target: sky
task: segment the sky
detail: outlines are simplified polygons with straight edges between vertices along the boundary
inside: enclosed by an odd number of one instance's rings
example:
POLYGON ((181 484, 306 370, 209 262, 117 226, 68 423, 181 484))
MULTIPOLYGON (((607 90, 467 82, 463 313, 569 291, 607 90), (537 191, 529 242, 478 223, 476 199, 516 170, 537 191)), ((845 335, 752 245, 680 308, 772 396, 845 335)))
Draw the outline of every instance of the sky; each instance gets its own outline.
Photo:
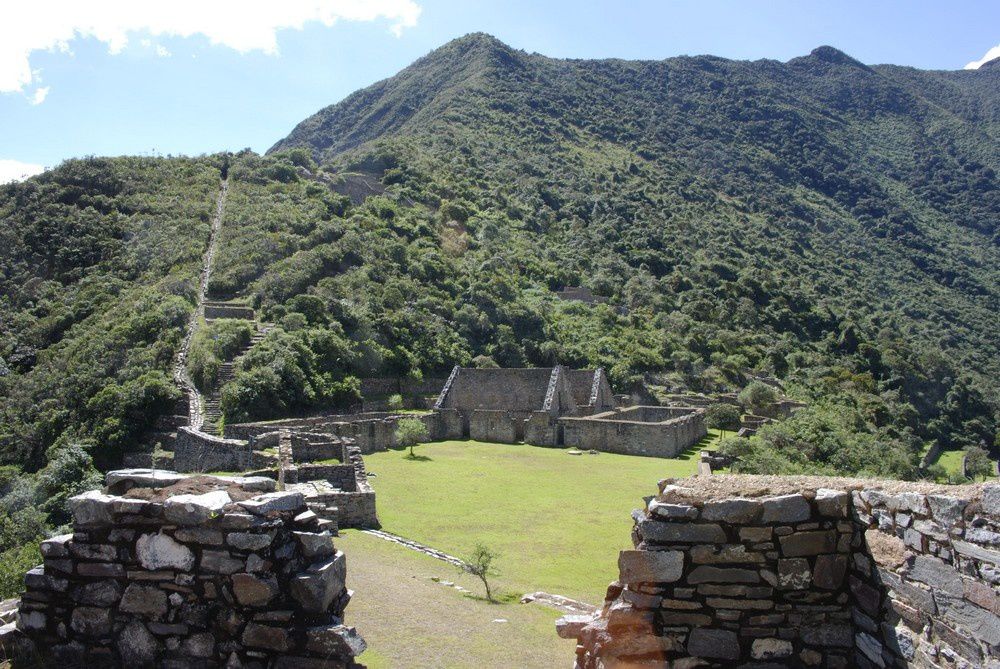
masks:
POLYGON ((835 3, 801 0, 575 0, 191 0, 0 0, 0 183, 39 172, 72 157, 91 155, 191 155, 248 148, 262 153, 307 116, 357 90, 390 76, 445 42, 471 32, 486 31, 514 47, 555 57, 657 59, 680 55, 711 54, 728 58, 789 60, 827 43, 868 64, 890 63, 928 69, 963 69, 1000 56, 1000 3, 993 0, 839 0, 835 3))

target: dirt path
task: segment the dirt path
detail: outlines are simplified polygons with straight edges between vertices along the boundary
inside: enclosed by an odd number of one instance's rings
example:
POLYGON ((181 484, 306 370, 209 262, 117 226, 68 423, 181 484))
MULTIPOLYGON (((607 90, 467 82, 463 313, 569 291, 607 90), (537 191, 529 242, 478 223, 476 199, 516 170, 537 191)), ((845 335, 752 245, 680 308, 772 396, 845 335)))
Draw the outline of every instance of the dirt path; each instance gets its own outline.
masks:
POLYGON ((211 224, 209 243, 204 255, 196 307, 189 320, 186 333, 174 367, 174 378, 179 387, 189 396, 189 426, 196 431, 201 431, 205 419, 204 410, 205 404, 204 397, 194 384, 188 372, 186 365, 193 337, 204 314, 204 305, 218 244, 219 233, 228 189, 228 178, 223 178, 221 182, 214 215, 211 224))

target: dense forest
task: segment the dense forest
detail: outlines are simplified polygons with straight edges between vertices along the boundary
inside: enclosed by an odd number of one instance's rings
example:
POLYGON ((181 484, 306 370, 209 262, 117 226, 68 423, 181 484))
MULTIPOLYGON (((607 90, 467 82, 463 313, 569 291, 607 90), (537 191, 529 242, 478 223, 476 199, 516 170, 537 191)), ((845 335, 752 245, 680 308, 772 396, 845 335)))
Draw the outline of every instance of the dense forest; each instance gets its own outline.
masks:
MULTIPOLYGON (((230 180, 210 296, 249 301, 274 328, 244 356, 221 398, 227 422, 352 405, 365 375, 442 376, 454 365, 603 365, 620 392, 644 384, 675 390, 740 390, 754 374, 776 377, 809 408, 760 434, 743 455, 744 471, 851 473, 917 478, 919 455, 929 444, 996 449, 1000 368, 1000 188, 1000 68, 934 73, 893 66, 867 66, 828 46, 786 63, 684 57, 655 62, 558 60, 516 51, 486 35, 470 35, 436 50, 398 74, 308 118, 265 156, 247 152, 198 158, 95 158, 72 160, 24 183, 0 186, 0 454, 0 549, 16 565, 18 547, 65 520, 63 500, 116 461, 180 397, 169 374, 195 300, 198 271, 223 173, 230 180), (604 300, 593 304, 559 300, 557 290, 584 285, 604 300)), ((222 324, 196 342, 195 381, 210 387, 221 359, 248 339, 246 329, 222 324)))

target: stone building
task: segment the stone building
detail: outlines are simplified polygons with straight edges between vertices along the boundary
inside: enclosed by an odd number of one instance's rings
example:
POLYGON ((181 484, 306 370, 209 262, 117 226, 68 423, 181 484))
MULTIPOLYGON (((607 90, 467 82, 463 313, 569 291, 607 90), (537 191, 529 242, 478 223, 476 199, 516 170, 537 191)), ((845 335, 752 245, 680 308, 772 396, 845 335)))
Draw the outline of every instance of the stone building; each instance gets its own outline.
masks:
POLYGON ((564 416, 582 416, 615 407, 614 396, 603 369, 587 370, 571 370, 567 367, 488 369, 464 368, 455 366, 434 406, 436 411, 456 413, 460 422, 462 436, 478 440, 500 443, 524 442, 535 445, 561 445, 561 430, 557 419, 564 416))

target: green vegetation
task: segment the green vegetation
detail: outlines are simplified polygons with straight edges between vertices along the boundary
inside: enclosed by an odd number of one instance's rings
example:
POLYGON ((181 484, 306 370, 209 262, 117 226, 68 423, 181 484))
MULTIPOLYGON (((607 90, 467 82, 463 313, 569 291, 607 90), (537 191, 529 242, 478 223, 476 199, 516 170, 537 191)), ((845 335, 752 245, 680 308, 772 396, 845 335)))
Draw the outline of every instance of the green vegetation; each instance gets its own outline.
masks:
POLYGON ((643 505, 642 496, 654 493, 656 481, 669 476, 688 476, 697 472, 697 456, 690 452, 685 459, 664 459, 608 454, 569 455, 561 449, 462 441, 430 443, 421 446, 422 460, 410 461, 404 451, 395 450, 365 456, 367 468, 378 475, 370 480, 377 493, 379 518, 386 530, 459 556, 470 554, 479 542, 502 554, 495 566, 504 575, 499 584, 520 594, 537 590, 561 594, 593 603, 599 602, 610 579, 607 565, 614 565, 619 549, 629 548, 630 510, 643 505))
POLYGON ((717 403, 712 405, 706 410, 705 419, 706 425, 710 428, 722 429, 726 430, 735 431, 739 429, 741 418, 741 413, 738 407, 724 403, 717 403))
POLYGON ((494 578, 500 575, 498 570, 493 566, 500 557, 499 553, 493 551, 485 545, 477 542, 470 554, 463 559, 462 571, 480 580, 484 588, 487 601, 491 603, 498 603, 494 597, 490 582, 494 578))
POLYGON ((216 385, 221 365, 232 358, 241 350, 248 345, 253 334, 253 328, 247 321, 232 319, 218 319, 209 324, 203 321, 192 339, 190 351, 187 362, 188 370, 196 386, 204 392, 208 392, 216 385))
POLYGON ((405 418, 398 421, 395 433, 396 444, 400 447, 409 449, 409 458, 413 459, 416 457, 413 449, 419 444, 428 440, 429 436, 426 425, 418 419, 412 418, 405 418))

